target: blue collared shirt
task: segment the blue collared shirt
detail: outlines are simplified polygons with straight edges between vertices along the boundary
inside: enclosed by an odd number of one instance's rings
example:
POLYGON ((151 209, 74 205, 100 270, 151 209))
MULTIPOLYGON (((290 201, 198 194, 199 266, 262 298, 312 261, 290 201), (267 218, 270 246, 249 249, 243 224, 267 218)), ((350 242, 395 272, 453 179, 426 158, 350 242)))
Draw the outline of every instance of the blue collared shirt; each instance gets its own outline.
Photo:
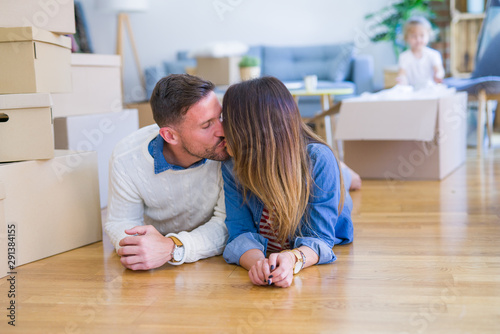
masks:
POLYGON ((166 160, 163 154, 163 150, 164 140, 159 133, 158 136, 151 141, 148 146, 148 150, 154 160, 154 171, 156 175, 167 170, 182 170, 197 167, 204 164, 207 159, 203 159, 186 168, 180 166, 169 164, 166 160))
MULTIPOLYGON (((301 235, 290 240, 294 249, 303 245, 315 250, 319 257, 318 265, 335 261, 336 257, 332 249, 335 244, 343 244, 350 243, 353 239, 353 225, 351 217, 352 201, 347 190, 345 194, 344 206, 339 216, 338 208, 341 191, 346 189, 340 189, 340 177, 338 164, 330 148, 321 144, 309 144, 307 148, 311 161, 311 171, 314 185, 308 205, 307 217, 302 217, 301 228, 301 235)), ((226 224, 229 234, 229 238, 223 254, 225 260, 229 263, 239 264, 240 256, 250 249, 259 249, 266 255, 268 241, 259 232, 259 224, 264 205, 256 196, 251 195, 245 200, 243 196, 241 186, 233 174, 233 160, 223 162, 222 171, 224 183, 226 210, 226 224)))

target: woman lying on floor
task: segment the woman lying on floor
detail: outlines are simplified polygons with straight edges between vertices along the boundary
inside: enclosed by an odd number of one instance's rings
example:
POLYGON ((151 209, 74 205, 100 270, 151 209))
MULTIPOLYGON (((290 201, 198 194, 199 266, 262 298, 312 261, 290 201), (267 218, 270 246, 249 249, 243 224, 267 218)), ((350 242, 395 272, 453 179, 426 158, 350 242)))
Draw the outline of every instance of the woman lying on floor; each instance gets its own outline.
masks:
POLYGON ((240 265, 248 270, 250 279, 256 285, 274 285, 280 287, 290 287, 294 275, 302 269, 313 265, 331 263, 337 259, 333 251, 334 245, 350 243, 353 238, 353 227, 351 217, 352 201, 344 185, 340 164, 331 149, 305 125, 301 118, 297 105, 287 88, 277 78, 265 77, 232 85, 224 95, 222 117, 228 152, 233 158, 223 163, 222 172, 224 180, 225 199, 229 239, 223 255, 227 262, 240 265))

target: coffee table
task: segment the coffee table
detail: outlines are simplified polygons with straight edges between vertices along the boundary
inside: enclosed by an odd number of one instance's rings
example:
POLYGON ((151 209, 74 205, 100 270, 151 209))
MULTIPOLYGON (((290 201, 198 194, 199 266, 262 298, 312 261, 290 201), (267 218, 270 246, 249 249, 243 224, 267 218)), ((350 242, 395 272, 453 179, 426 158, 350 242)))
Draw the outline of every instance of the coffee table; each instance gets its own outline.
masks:
POLYGON ((329 109, 333 104, 335 94, 336 95, 349 95, 354 93, 354 89, 350 88, 329 88, 325 89, 308 90, 302 89, 289 89, 290 93, 294 98, 297 104, 301 96, 320 96, 321 100, 322 110, 323 112, 329 109))

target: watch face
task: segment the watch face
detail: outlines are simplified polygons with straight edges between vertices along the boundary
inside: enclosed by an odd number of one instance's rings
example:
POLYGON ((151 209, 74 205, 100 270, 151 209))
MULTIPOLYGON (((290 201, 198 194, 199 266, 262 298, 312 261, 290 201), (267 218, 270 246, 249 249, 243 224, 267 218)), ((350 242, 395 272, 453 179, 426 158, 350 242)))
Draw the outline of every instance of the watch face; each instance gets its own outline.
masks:
POLYGON ((180 246, 175 246, 173 254, 173 259, 176 263, 177 262, 181 261, 184 256, 184 248, 183 246, 179 247, 180 246))
POLYGON ((302 268, 302 264, 303 266, 302 262, 297 261, 294 267, 294 274, 297 274, 302 268))

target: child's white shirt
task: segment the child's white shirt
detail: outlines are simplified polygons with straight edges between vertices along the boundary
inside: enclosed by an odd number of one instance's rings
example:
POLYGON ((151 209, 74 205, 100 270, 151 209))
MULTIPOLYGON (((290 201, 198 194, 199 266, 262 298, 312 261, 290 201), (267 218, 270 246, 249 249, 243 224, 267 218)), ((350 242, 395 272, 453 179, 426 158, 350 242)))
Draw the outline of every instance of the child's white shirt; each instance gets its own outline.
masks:
POLYGON ((411 50, 407 50, 401 53, 399 59, 399 68, 404 70, 407 81, 407 83, 417 89, 425 87, 429 82, 434 82, 434 68, 437 66, 438 70, 436 74, 438 78, 444 78, 444 69, 441 54, 437 51, 428 47, 425 47, 422 52, 422 56, 418 59, 411 50))

